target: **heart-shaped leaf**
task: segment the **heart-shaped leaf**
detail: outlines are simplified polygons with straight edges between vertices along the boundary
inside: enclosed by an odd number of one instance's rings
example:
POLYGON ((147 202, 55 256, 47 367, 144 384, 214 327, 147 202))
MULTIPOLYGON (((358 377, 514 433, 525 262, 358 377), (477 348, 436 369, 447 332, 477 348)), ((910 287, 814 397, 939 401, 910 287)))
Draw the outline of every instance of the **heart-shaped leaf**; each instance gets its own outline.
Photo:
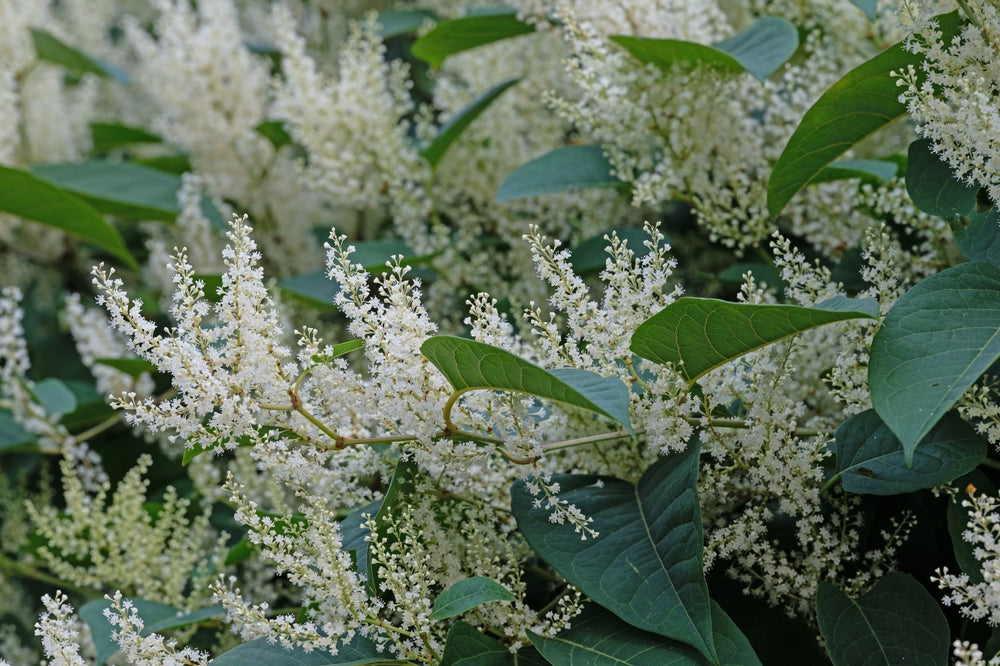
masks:
POLYGON ((572 504, 593 521, 589 525, 599 534, 584 541, 571 523, 555 524, 549 520, 552 509, 545 505, 538 506, 522 480, 511 486, 512 508, 520 530, 534 550, 574 586, 631 625, 692 646, 717 664, 710 603, 702 566, 703 556, 702 524, 696 486, 698 471, 698 446, 693 442, 685 452, 661 458, 648 469, 637 485, 611 478, 588 475, 556 475, 552 480, 560 485, 559 500, 572 504))
POLYGON ((850 418, 839 427, 835 435, 835 448, 837 455, 837 475, 841 478, 844 489, 851 493, 884 495, 899 494, 946 484, 977 467, 987 454, 987 443, 975 430, 953 412, 946 414, 923 439, 915 449, 912 466, 906 464, 901 443, 874 410, 867 410, 850 418))
POLYGON ((438 620, 456 616, 489 601, 512 601, 515 597, 504 587, 492 579, 478 576, 460 580, 444 591, 435 599, 432 613, 429 619, 438 620))
MULTIPOLYGON (((769 179, 767 205, 771 215, 776 217, 794 195, 817 176, 829 163, 866 137, 885 126, 906 112, 906 106, 898 100, 899 92, 893 72, 904 71, 911 65, 919 68, 922 56, 906 51, 902 43, 898 43, 849 72, 821 96, 806 113, 775 164, 769 179)), ((956 34, 963 24, 956 11, 936 18, 943 36, 947 39, 956 34)))
POLYGON ((617 187, 623 185, 623 181, 613 174, 613 167, 599 145, 573 145, 557 148, 520 166, 508 175, 501 184, 495 199, 497 203, 550 193, 580 191, 584 189, 617 187))
POLYGON ((933 275, 914 286, 893 305, 875 336, 871 347, 868 376, 873 407, 902 443, 907 463, 911 463, 916 446, 938 421, 1000 356, 1000 268, 984 262, 967 262, 933 275))
POLYGON ((822 580, 817 592, 817 615, 821 633, 826 642, 829 655, 834 666, 895 666, 899 664, 934 666, 948 663, 950 636, 947 620, 934 598, 910 575, 891 571, 875 584, 869 592, 857 599, 851 599, 831 583, 822 580))
POLYGON ((604 377, 588 371, 575 369, 559 369, 548 371, 520 358, 505 350, 468 339, 449 336, 432 336, 421 345, 421 351, 445 376, 457 392, 484 389, 521 392, 583 408, 606 416, 630 429, 628 388, 619 379, 604 377))
POLYGON ((635 354, 657 363, 677 365, 687 380, 692 383, 709 371, 744 354, 803 331, 830 323, 859 318, 878 318, 878 303, 872 299, 851 299, 839 295, 810 308, 792 305, 764 305, 735 303, 712 299, 684 297, 672 303, 639 326, 633 335, 630 348, 635 354))

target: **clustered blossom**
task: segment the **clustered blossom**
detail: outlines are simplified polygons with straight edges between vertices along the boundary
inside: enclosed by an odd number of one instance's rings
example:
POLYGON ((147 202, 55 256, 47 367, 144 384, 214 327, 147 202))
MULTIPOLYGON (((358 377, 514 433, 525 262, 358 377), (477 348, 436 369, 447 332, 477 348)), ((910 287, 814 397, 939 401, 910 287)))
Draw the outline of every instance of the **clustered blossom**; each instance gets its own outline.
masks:
POLYGON ((971 484, 968 490, 969 498, 962 500, 962 506, 969 510, 967 527, 962 536, 965 541, 973 546, 973 555, 978 562, 981 579, 977 582, 968 573, 952 574, 946 567, 939 568, 932 579, 947 593, 942 600, 944 604, 958 606, 964 616, 976 621, 985 620, 991 627, 1000 624, 1000 498, 979 492, 971 484))
POLYGON ((176 639, 168 639, 156 633, 142 634, 145 624, 133 602, 124 598, 120 591, 116 591, 113 596, 105 597, 112 604, 102 612, 112 628, 110 636, 117 644, 124 658, 130 663, 139 666, 204 666, 208 664, 210 657, 208 653, 189 647, 178 649, 176 639))
POLYGON ((900 97, 917 123, 917 132, 931 140, 935 153, 947 163, 955 175, 967 183, 985 188, 994 203, 1000 202, 1000 85, 1000 68, 997 64, 1000 53, 1000 8, 990 0, 969 0, 960 4, 969 22, 950 40, 932 18, 941 8, 928 0, 903 0, 900 4, 901 18, 909 25, 910 33, 906 42, 908 50, 923 57, 920 65, 898 73, 898 84, 904 88, 900 97))
POLYGON ((80 654, 79 639, 82 625, 68 602, 68 597, 58 590, 53 598, 45 594, 42 599, 45 609, 35 626, 35 634, 41 638, 43 650, 50 666, 89 666, 80 654))

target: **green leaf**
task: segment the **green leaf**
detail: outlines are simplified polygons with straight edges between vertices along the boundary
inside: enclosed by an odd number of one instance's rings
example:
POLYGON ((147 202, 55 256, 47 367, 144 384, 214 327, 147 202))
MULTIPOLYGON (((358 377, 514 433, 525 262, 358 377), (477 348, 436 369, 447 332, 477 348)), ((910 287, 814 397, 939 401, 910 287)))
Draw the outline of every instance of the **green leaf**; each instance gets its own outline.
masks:
POLYGON ((367 539, 370 534, 368 528, 363 525, 366 521, 365 516, 376 516, 383 502, 383 498, 372 502, 353 511, 341 521, 340 526, 342 541, 342 546, 345 551, 353 552, 357 571, 367 577, 369 572, 369 543, 367 539))
POLYGON ((117 230, 106 222, 92 206, 74 195, 25 171, 0 166, 0 210, 70 233, 111 253, 133 268, 138 268, 138 264, 129 252, 117 230))
POLYGON ((881 183, 886 182, 896 176, 899 167, 895 162, 887 160, 843 160, 832 162, 821 170, 811 182, 811 184, 857 178, 863 181, 881 183))
POLYGON ((607 378, 588 371, 565 368, 548 371, 504 350, 472 340, 450 336, 432 336, 421 345, 421 351, 449 381, 458 393, 480 389, 515 391, 561 402, 599 413, 625 426, 630 432, 628 388, 618 378, 607 378))
POLYGON ((138 144, 156 144, 162 142, 162 138, 143 129, 117 123, 94 122, 90 124, 92 137, 92 153, 103 153, 121 147, 138 144))
POLYGON ((683 40, 614 36, 610 37, 642 63, 655 65, 666 71, 678 64, 701 65, 732 72, 748 72, 763 81, 789 59, 798 48, 798 33, 795 27, 785 19, 767 15, 742 32, 711 46, 683 40))
POLYGON ((605 238, 613 233, 620 239, 626 242, 629 248, 634 254, 636 260, 649 254, 649 249, 643 244, 650 238, 642 228, 632 227, 616 227, 606 232, 586 239, 575 246, 572 250, 570 261, 574 271, 579 275, 598 273, 606 268, 606 261, 609 257, 607 250, 609 243, 605 238))
POLYGON ((521 79, 513 78, 505 81, 495 86, 478 97, 460 111, 439 129, 438 134, 433 141, 422 150, 420 154, 433 168, 437 166, 448 149, 478 116, 482 114, 501 94, 521 79))
POLYGON ((850 299, 839 295, 810 308, 792 305, 761 305, 727 302, 722 300, 685 297, 677 300, 639 326, 632 337, 631 350, 637 355, 660 364, 671 363, 677 365, 687 380, 693 382, 706 373, 742 355, 782 339, 825 324, 859 318, 878 318, 878 305, 874 299, 850 299))
POLYGON ((876 15, 876 8, 879 0, 851 0, 852 5, 853 4, 864 12, 870 20, 874 20, 876 15))
POLYGON ((969 185, 958 180, 953 174, 951 168, 934 153, 931 139, 921 139, 911 143, 908 149, 906 180, 907 191, 916 206, 926 213, 947 219, 957 216, 971 216, 975 211, 979 186, 969 185))
POLYGON ((456 616, 489 601, 511 601, 516 598, 504 587, 495 581, 481 576, 476 576, 459 581, 441 593, 435 600, 430 620, 439 620, 456 616))
POLYGON ((75 395, 61 380, 53 378, 46 378, 37 383, 32 387, 32 391, 42 404, 47 414, 52 416, 57 415, 69 414, 76 409, 77 403, 75 395))
POLYGON ((839 427, 835 435, 835 448, 837 455, 837 475, 841 477, 845 490, 852 493, 882 495, 900 494, 945 484, 976 468, 987 454, 987 443, 974 429, 954 413, 947 413, 919 443, 915 450, 912 466, 907 465, 900 441, 882 421, 874 410, 867 410, 850 418, 839 427))
MULTIPOLYGON (((860 141, 904 114, 907 108, 898 100, 899 92, 892 71, 905 71, 909 65, 918 66, 923 58, 905 50, 902 43, 898 43, 849 72, 821 96, 819 100, 807 111, 773 168, 768 184, 768 210, 775 218, 796 193, 815 178, 829 163, 860 141)), ((956 11, 936 18, 945 39, 958 32, 962 23, 956 11)))
POLYGON ((331 349, 329 353, 324 353, 313 355, 312 359, 314 363, 320 364, 329 362, 339 357, 355 350, 363 348, 365 343, 363 339, 353 339, 351 340, 335 344, 331 349))
POLYGON ((533 32, 535 27, 518 19, 516 9, 498 8, 478 12, 468 16, 441 22, 412 45, 411 51, 414 56, 427 62, 434 67, 440 67, 444 60, 450 55, 498 41, 533 32))
POLYGON ((224 563, 224 567, 230 567, 250 559, 254 556, 256 550, 247 537, 243 537, 229 548, 224 563))
POLYGON ((31 168, 34 175, 69 191, 84 199, 100 211, 122 217, 143 220, 175 221, 178 211, 177 193, 181 185, 181 179, 177 176, 134 163, 95 160, 81 163, 37 165, 31 168))
POLYGON ((637 628, 627 623, 597 604, 588 604, 580 614, 572 620, 570 628, 551 638, 545 637, 529 631, 528 637, 544 658, 553 664, 568 664, 592 666, 614 666, 626 664, 640 666, 703 666, 705 662, 700 653, 691 646, 637 628))
MULTIPOLYGON (((702 666, 706 662, 698 651, 687 645, 639 629, 624 622, 601 606, 590 604, 572 621, 571 628, 552 638, 547 638, 529 631, 528 636, 544 657, 554 664, 580 664, 598 666, 614 666, 625 664, 640 666, 702 666)), ((728 666, 760 666, 760 662, 746 638, 716 602, 712 601, 712 614, 719 663, 728 666)))
POLYGON ((240 645, 220 655, 209 662, 210 666, 346 666, 410 664, 410 661, 389 659, 384 652, 379 652, 372 640, 358 635, 348 643, 337 647, 338 652, 335 656, 323 650, 315 650, 307 651, 301 647, 286 649, 277 644, 270 644, 264 637, 240 645))
POLYGON ((204 620, 219 616, 225 614, 225 608, 220 605, 206 607, 184 614, 177 615, 173 617, 165 618, 156 622, 146 622, 142 634, 144 636, 159 632, 167 631, 196 624, 204 620))
POLYGON ((916 206, 926 213, 944 218, 949 222, 956 244, 965 256, 972 260, 987 261, 995 265, 1000 265, 1000 213, 991 206, 983 206, 980 197, 980 190, 978 186, 966 184, 955 177, 950 167, 933 152, 930 139, 921 139, 910 144, 908 152, 908 162, 906 178, 907 191, 916 206))
POLYGON ((157 372, 156 366, 152 363, 143 359, 135 358, 100 358, 93 361, 97 364, 113 368, 128 375, 134 379, 145 373, 153 374, 157 372))
MULTIPOLYGON (((119 650, 118 644, 111 639, 112 627, 103 614, 104 610, 111 606, 111 602, 102 598, 88 602, 79 608, 78 615, 90 628, 97 654, 97 665, 101 666, 113 655, 119 650)), ((132 599, 131 601, 146 625, 151 625, 163 622, 177 617, 181 612, 170 606, 157 602, 141 599, 132 599)), ((144 630, 143 635, 148 635, 144 630)))
POLYGON ((599 533, 594 537, 582 533, 571 523, 555 524, 550 521, 551 508, 546 504, 537 506, 523 479, 511 487, 512 509, 520 530, 538 555, 581 591, 631 625, 695 647, 701 653, 717 664, 712 625, 711 607, 703 571, 703 530, 696 486, 700 448, 694 441, 685 452, 660 458, 644 473, 637 486, 614 478, 589 475, 555 475, 552 480, 560 485, 559 500, 573 505, 593 521, 588 526, 599 533))
POLYGON ((972 385, 1000 356, 1000 268, 984 262, 967 262, 928 277, 906 292, 892 307, 874 338, 871 347, 868 375, 873 407, 902 443, 907 463, 911 463, 916 445, 972 385))
MULTIPOLYGON (((386 491, 378 510, 373 516, 374 528, 373 538, 376 536, 386 540, 389 547, 398 540, 390 521, 390 516, 394 513, 398 513, 399 507, 409 503, 415 491, 416 481, 420 473, 416 464, 411 460, 400 460, 396 466, 389 487, 386 491)), ((378 566, 369 556, 367 576, 369 590, 373 595, 378 595, 381 581, 377 572, 378 566)))
POLYGON ((600 146, 592 145, 572 145, 558 148, 520 166, 508 175, 500 186, 494 201, 501 202, 545 194, 576 191, 592 188, 607 188, 620 186, 624 183, 611 172, 613 168, 600 146))
POLYGON ((287 131, 283 122, 278 120, 269 120, 261 123, 254 128, 256 132, 268 139, 276 149, 292 143, 292 137, 287 131))
POLYGON ((325 308, 334 308, 334 299, 339 290, 339 285, 327 277, 326 271, 321 270, 281 279, 277 281, 277 285, 284 293, 310 305, 325 308))
POLYGON ((126 84, 130 83, 128 74, 116 66, 104 62, 64 43, 48 32, 32 27, 31 32, 35 49, 39 59, 59 64, 74 74, 92 73, 102 77, 114 79, 121 83, 126 84))
POLYGON ((37 446, 35 436, 29 433, 18 423, 9 410, 0 408, 0 454, 16 452, 36 450, 37 446))
POLYGON ((820 630, 834 666, 868 666, 905 664, 935 666, 948 663, 950 640, 950 632, 944 615, 934 598, 911 576, 898 572, 890 572, 880 579, 868 593, 855 600, 848 597, 827 580, 820 582, 817 595, 817 613, 820 630))
POLYGON ((509 648, 465 622, 457 621, 448 632, 440 666, 548 666, 549 662, 542 658, 534 648, 529 647, 512 654, 509 648))
POLYGON ((426 21, 438 21, 437 15, 427 10, 417 9, 413 10, 392 10, 380 11, 377 18, 380 28, 380 35, 383 40, 417 31, 426 21))

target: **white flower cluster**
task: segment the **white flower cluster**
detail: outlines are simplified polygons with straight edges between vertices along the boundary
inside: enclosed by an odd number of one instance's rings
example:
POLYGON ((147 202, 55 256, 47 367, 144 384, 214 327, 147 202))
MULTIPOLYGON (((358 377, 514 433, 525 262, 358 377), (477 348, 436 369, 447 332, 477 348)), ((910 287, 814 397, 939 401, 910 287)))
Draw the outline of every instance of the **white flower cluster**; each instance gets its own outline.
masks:
POLYGON ((973 555, 978 562, 982 581, 975 582, 967 573, 951 574, 946 566, 938 569, 932 580, 948 592, 942 599, 943 604, 958 606, 963 615, 973 620, 985 620, 991 627, 1000 624, 1000 498, 978 491, 971 484, 967 490, 969 498, 962 500, 962 506, 969 510, 967 528, 962 535, 964 540, 973 546, 973 555))
POLYGON ((941 10, 940 3, 929 0, 902 0, 899 13, 911 31, 906 43, 909 50, 922 56, 921 67, 898 73, 898 84, 905 89, 900 97, 917 123, 918 133, 932 140, 934 150, 963 181, 986 189, 995 205, 1000 201, 1000 85, 1000 9, 992 0, 968 0, 961 3, 967 23, 958 35, 948 41, 931 18, 941 10))

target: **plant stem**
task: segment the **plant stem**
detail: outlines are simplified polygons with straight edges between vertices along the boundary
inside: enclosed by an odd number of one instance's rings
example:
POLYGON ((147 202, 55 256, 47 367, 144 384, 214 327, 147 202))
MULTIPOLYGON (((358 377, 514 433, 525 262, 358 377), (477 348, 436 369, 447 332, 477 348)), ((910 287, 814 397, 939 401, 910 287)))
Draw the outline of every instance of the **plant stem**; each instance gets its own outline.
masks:
POLYGON ((93 589, 79 586, 46 573, 35 568, 9 558, 4 554, 0 552, 0 571, 7 575, 41 582, 65 591, 70 591, 85 596, 93 596, 97 591, 93 589))
POLYGON ((87 430, 74 436, 77 441, 86 441, 101 433, 117 424, 123 420, 123 412, 119 411, 87 430))

